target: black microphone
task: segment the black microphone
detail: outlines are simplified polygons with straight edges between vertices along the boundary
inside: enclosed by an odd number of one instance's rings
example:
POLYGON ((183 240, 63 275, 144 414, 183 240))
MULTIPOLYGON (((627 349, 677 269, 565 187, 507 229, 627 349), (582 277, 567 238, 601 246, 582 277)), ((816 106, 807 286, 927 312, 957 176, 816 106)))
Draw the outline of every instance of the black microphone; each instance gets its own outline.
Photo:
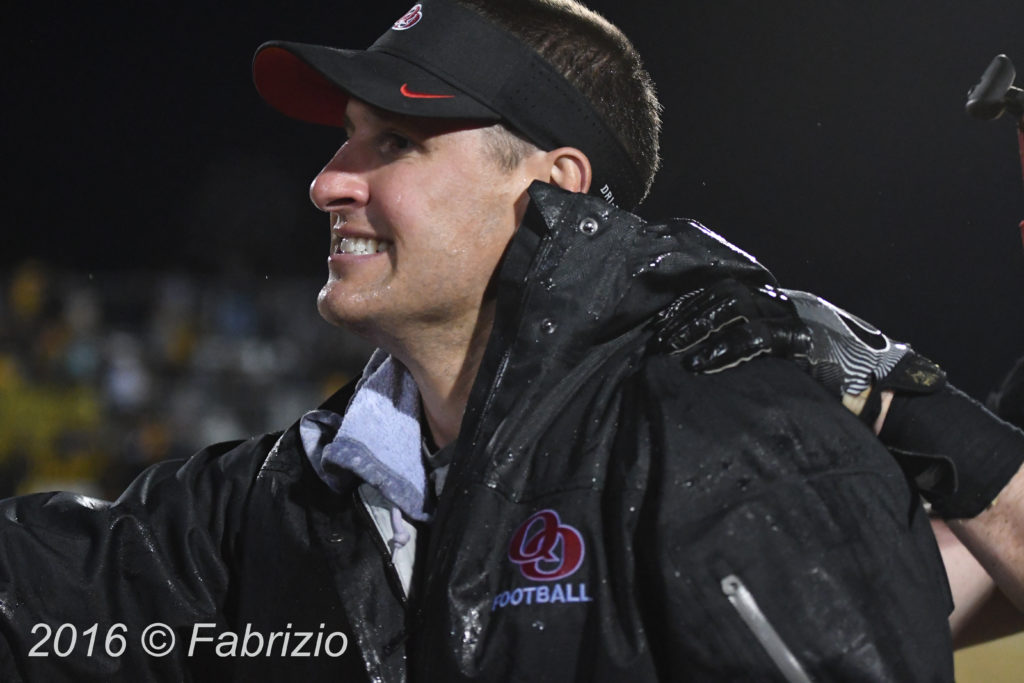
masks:
POLYGON ((983 74, 979 83, 969 90, 966 106, 967 113, 974 117, 985 120, 997 119, 1006 111, 1017 116, 1024 116, 1024 90, 1012 86, 1016 73, 1013 64, 1005 54, 1000 54, 992 61, 983 74))

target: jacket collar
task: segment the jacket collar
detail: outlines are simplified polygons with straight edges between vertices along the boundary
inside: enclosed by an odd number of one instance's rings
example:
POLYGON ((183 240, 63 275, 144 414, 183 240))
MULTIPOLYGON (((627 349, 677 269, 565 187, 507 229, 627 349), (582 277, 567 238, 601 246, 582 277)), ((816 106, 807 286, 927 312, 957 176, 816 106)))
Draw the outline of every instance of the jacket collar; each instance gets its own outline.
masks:
POLYGON ((595 197, 566 191, 537 181, 530 188, 531 201, 523 223, 510 244, 497 275, 498 300, 495 331, 491 338, 494 343, 535 341, 547 351, 576 356, 595 344, 600 344, 644 323, 680 296, 705 286, 709 281, 729 277, 761 283, 775 282, 772 277, 754 258, 695 221, 680 218, 662 223, 650 223, 627 211, 618 209, 595 197))
POLYGON ((651 319, 678 298, 725 276, 758 283, 774 283, 773 277, 755 259, 695 221, 680 218, 656 225, 596 198, 535 181, 529 190, 531 201, 523 222, 511 242, 496 275, 497 304, 495 324, 464 417, 460 442, 469 437, 475 443, 483 425, 480 415, 489 409, 503 416, 508 403, 531 393, 541 394, 583 360, 593 348, 612 343, 624 336, 641 334, 651 319), (507 384, 516 390, 502 393, 498 389, 507 384))

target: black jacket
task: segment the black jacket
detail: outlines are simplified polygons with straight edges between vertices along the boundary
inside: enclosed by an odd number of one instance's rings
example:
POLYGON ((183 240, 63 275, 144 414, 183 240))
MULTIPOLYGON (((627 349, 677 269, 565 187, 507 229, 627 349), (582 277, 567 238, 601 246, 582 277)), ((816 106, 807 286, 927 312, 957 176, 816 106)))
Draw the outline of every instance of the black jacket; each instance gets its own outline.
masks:
MULTIPOLYGON (((657 341, 658 314, 681 295, 722 277, 769 283, 772 277, 753 260, 689 220, 653 225, 585 196, 536 185, 528 216, 510 246, 497 277, 498 317, 466 413, 446 485, 429 531, 421 532, 414 599, 406 601, 385 549, 356 493, 355 477, 347 493, 333 493, 315 476, 295 430, 205 450, 184 463, 166 462, 149 470, 111 505, 60 493, 10 499, 0 506, 0 674, 4 680, 279 680, 297 675, 313 681, 403 680, 438 681, 805 680, 952 680, 944 573, 927 521, 898 467, 863 426, 794 366, 781 360, 757 360, 715 375, 688 375, 657 341), (173 627, 177 646, 164 658, 142 652, 142 632, 156 621, 173 627), (307 632, 307 647, 348 644, 342 656, 288 656, 307 632), (244 656, 241 642, 249 633, 277 639, 257 657, 244 656), (26 655, 45 636, 44 623, 53 631, 38 658, 26 655), (97 636, 90 655, 87 631, 95 623, 97 636)), ((343 412, 352 391, 348 386, 325 405, 343 412)))

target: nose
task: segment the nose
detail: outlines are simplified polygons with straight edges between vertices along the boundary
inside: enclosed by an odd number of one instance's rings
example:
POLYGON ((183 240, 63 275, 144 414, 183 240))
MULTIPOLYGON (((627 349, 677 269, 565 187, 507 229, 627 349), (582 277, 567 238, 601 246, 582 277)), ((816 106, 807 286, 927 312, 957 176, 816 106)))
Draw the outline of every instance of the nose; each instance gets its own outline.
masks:
POLYGON ((310 187, 310 198, 314 205, 322 211, 328 212, 342 208, 364 206, 369 198, 368 186, 364 174, 354 170, 347 144, 343 145, 313 180, 310 187))

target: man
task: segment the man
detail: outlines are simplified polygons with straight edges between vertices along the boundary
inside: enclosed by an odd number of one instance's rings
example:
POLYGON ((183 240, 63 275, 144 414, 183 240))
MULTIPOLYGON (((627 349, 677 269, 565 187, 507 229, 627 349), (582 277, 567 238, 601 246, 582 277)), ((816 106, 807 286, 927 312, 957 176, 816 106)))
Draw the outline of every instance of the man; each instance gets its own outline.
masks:
POLYGON ((642 199, 657 167, 657 105, 630 46, 614 28, 570 3, 490 3, 475 7, 438 0, 415 5, 365 54, 292 44, 264 45, 253 64, 258 89, 271 104, 292 116, 345 127, 349 138, 311 186, 312 199, 329 217, 331 252, 319 310, 381 346, 359 380, 282 434, 207 449, 184 463, 165 463, 146 472, 113 505, 59 494, 6 501, 0 564, 4 642, 0 670, 11 680, 274 680, 297 675, 313 680, 497 680, 950 679, 951 665, 941 565, 925 519, 898 468, 865 428, 790 362, 766 359, 717 374, 689 374, 672 351, 686 303, 725 280, 763 289, 774 281, 756 262, 693 222, 651 225, 607 203, 633 206, 642 199), (580 61, 591 67, 576 86, 552 64, 580 61))

